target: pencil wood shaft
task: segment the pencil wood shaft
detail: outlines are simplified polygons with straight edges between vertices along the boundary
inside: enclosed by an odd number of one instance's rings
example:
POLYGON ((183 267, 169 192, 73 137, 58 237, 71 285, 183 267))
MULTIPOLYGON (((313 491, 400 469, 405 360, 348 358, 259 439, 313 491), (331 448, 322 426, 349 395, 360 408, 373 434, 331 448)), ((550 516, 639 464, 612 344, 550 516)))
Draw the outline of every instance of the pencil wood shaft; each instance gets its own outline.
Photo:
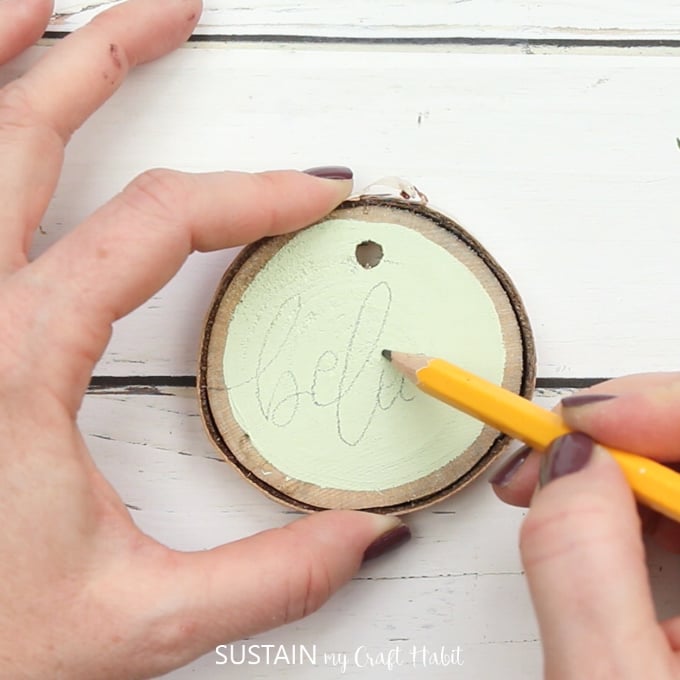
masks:
MULTIPOLYGON (((538 451, 543 451, 558 437, 571 431, 559 416, 512 392, 479 377, 441 359, 391 351, 391 361, 394 366, 426 393, 484 422, 488 425, 524 442, 538 451)), ((675 520, 680 522, 680 475, 656 462, 638 455, 618 450, 606 448, 620 465, 626 478, 639 501, 675 520)))

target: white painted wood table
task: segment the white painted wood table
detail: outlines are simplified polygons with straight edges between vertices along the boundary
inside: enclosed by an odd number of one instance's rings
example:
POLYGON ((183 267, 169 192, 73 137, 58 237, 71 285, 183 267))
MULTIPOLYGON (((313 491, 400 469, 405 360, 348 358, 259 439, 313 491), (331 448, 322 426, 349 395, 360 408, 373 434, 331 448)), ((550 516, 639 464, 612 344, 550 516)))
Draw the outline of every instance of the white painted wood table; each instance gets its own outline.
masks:
MULTIPOLYGON (((431 196, 433 203, 463 223, 507 269, 525 299, 537 339, 539 388, 536 401, 547 405, 593 379, 635 372, 678 368, 680 256, 680 6, 677 0, 617 1, 386 0, 331 2, 260 0, 234 8, 227 0, 208 0, 195 39, 174 55, 136 71, 115 98, 75 137, 68 151, 66 169, 34 249, 38 253, 144 169, 158 165, 198 171, 228 168, 250 170, 343 163, 354 167, 359 187, 385 175, 405 175, 431 196)), ((501 505, 483 480, 446 502, 409 517, 415 540, 397 554, 369 565, 321 611, 306 620, 255 638, 252 643, 317 648, 319 665, 219 666, 213 653, 167 676, 175 680, 228 678, 466 678, 540 678, 540 644, 518 556, 516 535, 524 512, 501 505), (411 648, 460 650, 461 665, 411 663, 411 648), (399 649, 404 665, 367 667, 361 648, 375 656, 399 649), (330 655, 347 654, 347 668, 333 667, 330 655)), ((82 410, 81 422, 98 465, 117 488, 140 527, 178 549, 202 549, 292 520, 291 513, 259 494, 221 461, 202 432, 193 386, 200 327, 214 287, 234 253, 193 256, 179 275, 144 307, 119 323, 82 410)), ((5 80, 27 67, 54 41, 112 2, 58 2, 47 41, 3 70, 5 80)), ((675 559, 650 550, 651 572, 661 614, 677 611, 680 600, 675 559)))

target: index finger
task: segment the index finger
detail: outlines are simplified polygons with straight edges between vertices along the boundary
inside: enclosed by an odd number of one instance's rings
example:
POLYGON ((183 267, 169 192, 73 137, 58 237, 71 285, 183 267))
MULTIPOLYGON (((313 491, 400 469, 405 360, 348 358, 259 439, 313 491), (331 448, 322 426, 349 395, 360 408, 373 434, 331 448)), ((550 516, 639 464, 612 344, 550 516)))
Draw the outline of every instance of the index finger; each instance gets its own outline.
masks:
POLYGON ((0 251, 0 274, 13 271, 25 265, 33 231, 37 227, 52 196, 61 169, 64 147, 75 130, 117 90, 131 66, 154 59, 176 47, 189 35, 198 17, 201 6, 200 0, 130 0, 103 13, 86 26, 59 42, 29 71, 0 90, 0 146, 3 162, 0 166, 0 222, 3 226, 0 251))
POLYGON ((48 123, 66 142, 74 131, 81 126, 90 115, 109 98, 122 82, 131 67, 156 59, 180 44, 189 36, 200 14, 202 3, 198 0, 130 0, 97 16, 87 25, 60 41, 28 72, 12 85, 20 88, 30 109, 48 123))
POLYGON ((86 389, 92 369, 108 342, 112 322, 133 310, 163 286, 177 271, 193 250, 203 251, 220 249, 291 231, 312 223, 328 213, 350 193, 352 171, 345 170, 343 179, 323 179, 299 172, 283 171, 255 174, 221 172, 193 175, 165 170, 144 173, 116 197, 15 276, 14 281, 21 289, 15 297, 21 299, 31 296, 28 310, 22 313, 33 326, 34 346, 30 363, 39 374, 42 384, 49 384, 54 392, 69 390, 63 397, 71 401, 86 389), (40 317, 40 332, 35 331, 34 317, 40 317))

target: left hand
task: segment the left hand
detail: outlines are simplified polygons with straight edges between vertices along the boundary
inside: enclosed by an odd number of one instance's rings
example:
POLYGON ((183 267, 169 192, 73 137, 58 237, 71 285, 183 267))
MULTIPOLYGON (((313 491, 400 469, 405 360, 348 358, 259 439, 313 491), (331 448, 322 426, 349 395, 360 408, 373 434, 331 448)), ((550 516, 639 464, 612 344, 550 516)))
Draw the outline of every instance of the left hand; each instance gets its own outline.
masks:
MULTIPOLYGON (((197 553, 172 551, 140 532, 120 498, 95 467, 75 421, 94 366, 106 348, 113 322, 144 302, 170 279, 193 250, 213 250, 300 228, 325 215, 350 193, 352 181, 323 179, 298 172, 185 174, 164 170, 146 172, 37 259, 29 264, 27 248, 55 189, 69 136, 118 88, 131 66, 155 59, 184 42, 202 10, 199 0, 131 0, 100 15, 89 25, 59 42, 24 76, 0 90, 0 438, 0 508, 3 514, 0 535, 0 661, 1 677, 98 680, 152 677, 182 665, 219 644, 283 624, 312 612, 355 573, 363 560, 406 540, 409 531, 395 518, 356 512, 325 512, 232 544, 197 553)), ((0 3, 0 62, 28 46, 44 30, 52 5, 42 0, 6 0, 0 3)))

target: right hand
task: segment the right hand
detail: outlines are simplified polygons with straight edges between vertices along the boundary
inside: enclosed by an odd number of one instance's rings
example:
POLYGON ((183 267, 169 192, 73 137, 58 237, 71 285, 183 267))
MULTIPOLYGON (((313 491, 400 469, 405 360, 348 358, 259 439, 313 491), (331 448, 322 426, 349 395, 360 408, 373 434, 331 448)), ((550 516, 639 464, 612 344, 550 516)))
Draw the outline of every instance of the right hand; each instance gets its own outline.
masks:
MULTIPOLYGON (((680 616, 661 623, 657 621, 650 589, 641 532, 641 522, 633 494, 617 464, 600 444, 636 453, 668 464, 680 461, 680 373, 629 376, 602 383, 573 399, 565 399, 559 409, 565 421, 576 433, 557 440, 546 453, 530 452, 519 465, 512 458, 493 478, 495 493, 507 503, 531 507, 521 528, 520 549, 540 629, 544 653, 546 678, 557 680, 600 678, 623 680, 680 678, 680 616), (584 395, 611 395, 609 399, 589 400, 584 395)), ((672 551, 680 551, 680 525, 643 507, 644 523, 656 540, 672 551)))

